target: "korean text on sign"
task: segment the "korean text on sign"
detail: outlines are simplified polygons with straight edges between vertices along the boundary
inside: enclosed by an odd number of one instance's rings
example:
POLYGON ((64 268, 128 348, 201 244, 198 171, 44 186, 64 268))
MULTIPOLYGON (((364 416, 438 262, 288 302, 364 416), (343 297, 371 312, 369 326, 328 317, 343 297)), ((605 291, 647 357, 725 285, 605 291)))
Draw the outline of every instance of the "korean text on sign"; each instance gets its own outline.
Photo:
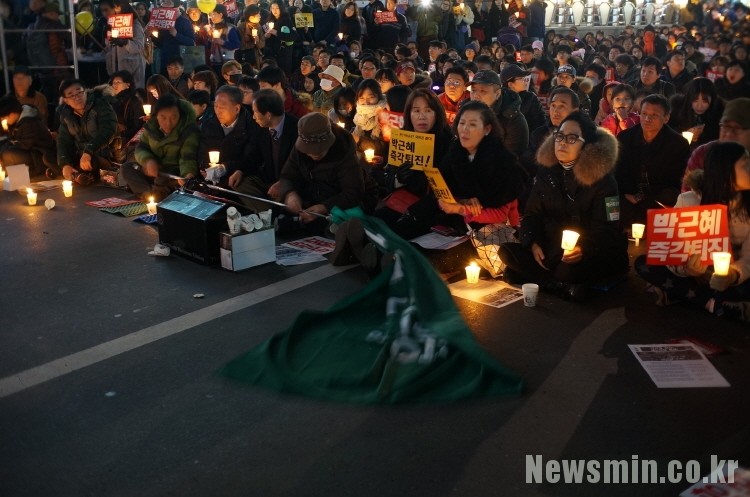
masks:
POLYGON ((296 13, 294 17, 295 19, 295 28, 307 28, 314 27, 313 14, 311 13, 296 13))
POLYGON ((454 198, 448 186, 438 168, 430 167, 425 167, 423 171, 430 186, 435 196, 438 200, 442 200, 449 203, 457 203, 454 198))
POLYGON ((134 14, 115 14, 109 17, 107 21, 112 30, 118 30, 118 37, 125 39, 133 39, 133 28, 134 14))
POLYGON ((702 263, 706 265, 711 264, 711 252, 730 252, 727 207, 720 205, 707 205, 694 207, 671 209, 652 209, 648 211, 647 234, 647 263, 653 265, 682 265, 686 263, 690 255, 700 254, 702 263))
POLYGON ((376 24, 391 23, 399 22, 395 12, 385 11, 376 11, 374 14, 374 19, 376 24))
POLYGON ((156 8, 151 11, 151 16, 147 28, 150 29, 170 29, 175 26, 176 21, 179 16, 179 11, 175 8, 156 8))
POLYGON ((434 135, 431 134, 392 129, 389 149, 388 164, 398 167, 405 163, 410 163, 414 166, 425 167, 433 167, 434 143, 434 135))

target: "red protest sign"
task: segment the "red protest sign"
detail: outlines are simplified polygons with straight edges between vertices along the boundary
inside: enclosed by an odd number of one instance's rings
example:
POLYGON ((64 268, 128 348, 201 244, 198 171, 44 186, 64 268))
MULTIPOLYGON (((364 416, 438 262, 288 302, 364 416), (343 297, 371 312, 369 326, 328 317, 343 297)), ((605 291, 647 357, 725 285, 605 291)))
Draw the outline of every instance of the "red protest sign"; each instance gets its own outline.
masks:
POLYGON ((374 15, 375 20, 376 24, 391 23, 399 22, 395 12, 385 11, 376 11, 374 15))
POLYGON ((457 113, 455 112, 450 111, 446 110, 445 112, 447 120, 449 125, 452 125, 454 122, 457 115, 457 113))
POLYGON ((228 0, 223 3, 227 11, 227 17, 233 18, 237 16, 239 12, 239 11, 236 0, 228 0))
POLYGON ((711 252, 730 252, 727 207, 722 205, 708 205, 695 207, 664 209, 652 209, 648 210, 647 233, 647 265, 684 265, 690 255, 700 254, 703 265, 711 264, 711 252))
POLYGON ((132 14, 115 14, 107 19, 108 24, 111 28, 110 33, 110 38, 133 39, 133 29, 134 15, 132 14))
POLYGON ((179 16, 179 10, 175 8, 156 8, 151 11, 151 16, 148 24, 147 25, 147 29, 170 29, 174 27, 177 19, 179 16))

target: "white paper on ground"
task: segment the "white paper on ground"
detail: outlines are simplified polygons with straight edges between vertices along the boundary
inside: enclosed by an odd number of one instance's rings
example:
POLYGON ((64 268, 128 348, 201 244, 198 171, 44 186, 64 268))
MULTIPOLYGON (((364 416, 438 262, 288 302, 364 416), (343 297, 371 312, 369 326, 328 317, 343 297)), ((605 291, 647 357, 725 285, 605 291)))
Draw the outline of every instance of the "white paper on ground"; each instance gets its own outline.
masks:
POLYGON ((629 345, 629 347, 658 388, 688 388, 711 387, 729 387, 730 385, 721 375, 700 350, 693 343, 687 344, 647 344, 629 345))
POLYGON ((276 264, 284 266, 288 266, 328 261, 325 257, 318 253, 294 247, 290 247, 283 244, 275 247, 276 255, 276 264))
POLYGON ((448 286, 452 295, 493 307, 500 308, 523 299, 523 294, 521 289, 513 287, 502 281, 494 280, 484 280, 480 279, 478 283, 474 284, 469 284, 465 278, 448 286))

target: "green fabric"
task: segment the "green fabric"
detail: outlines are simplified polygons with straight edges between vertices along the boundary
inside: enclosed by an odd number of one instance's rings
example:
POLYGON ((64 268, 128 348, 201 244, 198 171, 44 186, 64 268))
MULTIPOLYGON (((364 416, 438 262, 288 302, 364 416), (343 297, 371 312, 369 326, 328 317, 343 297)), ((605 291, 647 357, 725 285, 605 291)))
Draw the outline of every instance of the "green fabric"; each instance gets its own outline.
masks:
MULTIPOLYGON (((362 217, 362 222, 383 249, 395 254, 395 261, 362 290, 336 304, 327 311, 303 311, 289 329, 229 363, 220 372, 226 376, 276 390, 333 400, 369 404, 391 404, 413 402, 445 402, 459 399, 518 394, 522 388, 521 378, 501 365, 477 344, 462 318, 445 284, 419 252, 392 232, 378 219, 362 217), (429 341, 434 347, 434 360, 426 358, 429 341)), ((334 209, 333 218, 345 217, 340 210, 334 209)))
POLYGON ((183 99, 178 99, 181 117, 177 125, 166 137, 161 131, 155 115, 147 122, 135 151, 135 160, 142 165, 152 158, 158 161, 162 172, 184 176, 189 174, 198 175, 198 165, 197 158, 200 139, 200 131, 195 122, 196 118, 194 109, 190 103, 183 99))

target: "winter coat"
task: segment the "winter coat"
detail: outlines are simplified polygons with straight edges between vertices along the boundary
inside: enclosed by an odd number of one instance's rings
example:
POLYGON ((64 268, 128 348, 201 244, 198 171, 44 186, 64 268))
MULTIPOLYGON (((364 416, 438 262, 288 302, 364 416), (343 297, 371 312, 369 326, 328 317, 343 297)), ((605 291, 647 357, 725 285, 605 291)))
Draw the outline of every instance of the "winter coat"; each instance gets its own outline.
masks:
POLYGON ((340 22, 340 18, 338 12, 333 7, 329 7, 327 10, 317 9, 313 11, 314 26, 313 31, 313 38, 315 42, 325 41, 328 45, 335 46, 338 36, 340 22))
POLYGON ((674 85, 668 81, 663 80, 661 79, 657 80, 655 84, 647 88, 639 78, 636 82, 632 84, 636 92, 645 91, 649 94, 660 94, 664 96, 668 99, 672 97, 676 92, 674 85))
POLYGON ((220 39, 225 43, 222 45, 212 43, 210 56, 212 64, 217 65, 221 65, 230 60, 234 60, 234 55, 236 50, 241 48, 241 41, 239 32, 233 24, 225 22, 214 25, 214 30, 220 31, 220 39))
POLYGON ((671 112, 668 124, 672 129, 679 133, 686 131, 693 127, 700 125, 704 126, 700 136, 695 137, 691 143, 693 147, 718 139, 719 135, 719 123, 724 110, 724 102, 720 99, 716 99, 716 102, 712 102, 708 109, 704 114, 699 116, 694 113, 692 107, 683 94, 676 94, 670 100, 671 112))
POLYGON ((496 36, 496 35, 501 28, 508 26, 508 21, 509 15, 503 2, 502 7, 497 7, 496 3, 491 1, 491 6, 488 13, 488 26, 486 30, 488 37, 496 36))
POLYGON ((297 32, 292 19, 288 15, 283 15, 281 19, 271 20, 275 23, 274 30, 278 33, 269 37, 266 41, 266 48, 267 52, 276 57, 279 56, 282 46, 287 47, 291 47, 297 38, 297 32))
POLYGON ((364 174, 356 155, 356 145, 350 133, 334 125, 331 129, 336 139, 326 155, 319 161, 314 161, 307 155, 294 148, 282 169, 280 177, 280 196, 283 200, 290 192, 297 192, 302 199, 303 206, 323 204, 329 212, 335 206, 344 209, 366 205, 364 174))
POLYGON ((359 16, 346 17, 342 15, 340 25, 340 32, 344 34, 343 42, 348 43, 354 41, 361 42, 362 36, 362 27, 359 16))
POLYGON ((48 114, 48 102, 44 94, 40 91, 30 88, 26 97, 21 97, 15 94, 15 98, 23 105, 30 105, 36 108, 39 113, 39 117, 45 125, 49 125, 48 114))
POLYGON ((520 108, 522 113, 526 119, 529 132, 530 132, 543 125, 546 123, 546 114, 536 94, 530 91, 524 91, 519 94, 521 100, 521 104, 520 108))
POLYGON ((529 131, 527 122, 524 116, 521 112, 521 97, 515 92, 506 88, 501 88, 501 98, 493 104, 492 109, 498 118, 500 125, 500 134, 504 145, 509 151, 518 156, 525 150, 528 145, 529 131))
POLYGON ((200 131, 195 123, 196 117, 192 104, 185 100, 179 100, 180 118, 176 127, 166 137, 160 129, 156 118, 151 118, 144 127, 144 131, 135 152, 136 161, 143 166, 150 159, 158 161, 162 172, 178 175, 184 177, 190 174, 197 177, 198 173, 197 155, 200 139, 200 131))
POLYGON ((339 86, 328 91, 324 91, 323 89, 316 90, 313 95, 313 106, 316 111, 326 114, 334 105, 335 99, 343 86, 339 86))
POLYGON ((145 88, 146 81, 145 76, 146 63, 143 53, 145 36, 143 28, 139 22, 133 22, 133 39, 121 39, 116 42, 120 43, 124 43, 124 46, 119 46, 110 42, 105 44, 104 52, 106 64, 107 73, 111 75, 116 71, 125 70, 133 74, 136 88, 145 88))
POLYGON ((398 22, 375 24, 369 36, 376 41, 376 46, 380 49, 392 53, 398 43, 406 43, 411 33, 411 30, 405 16, 396 11, 398 22))
POLYGON ((203 166, 209 163, 209 150, 220 150, 220 161, 227 169, 227 176, 242 168, 248 163, 252 161, 252 145, 259 128, 255 122, 251 113, 243 107, 240 111, 235 125, 231 132, 225 135, 223 127, 216 116, 212 115, 202 122, 200 129, 200 144, 198 150, 198 157, 199 165, 203 166))
POLYGON ((546 4, 540 0, 535 0, 528 4, 528 8, 530 17, 528 26, 527 27, 527 37, 532 38, 543 39, 545 32, 545 10, 548 8, 546 4))
POLYGON ((437 39, 439 32, 439 26, 442 20, 444 14, 438 5, 421 3, 423 4, 410 6, 406 11, 406 17, 417 22, 417 38, 423 38, 437 39))
POLYGON ((88 92, 86 105, 82 115, 77 115, 69 105, 63 104, 57 109, 60 122, 57 139, 57 158, 59 167, 77 164, 81 153, 86 153, 103 157, 108 159, 112 157, 112 151, 110 146, 118 135, 117 130, 117 116, 107 97, 99 90, 88 92))
POLYGON ((182 15, 177 18, 175 23, 176 35, 172 36, 168 30, 164 29, 158 30, 158 35, 153 44, 160 49, 160 72, 166 75, 166 70, 167 62, 180 54, 180 46, 194 46, 195 42, 195 33, 191 22, 187 16, 182 15))
POLYGON ((131 140, 136 133, 143 127, 143 121, 142 117, 144 116, 143 103, 132 88, 130 88, 121 92, 115 96, 115 102, 113 106, 118 118, 118 130, 124 144, 131 140))
POLYGON ((37 109, 28 105, 23 105, 20 117, 8 132, 12 147, 29 152, 34 151, 38 151, 47 156, 52 157, 55 155, 55 142, 45 123, 41 120, 41 115, 37 109))
POLYGON ((610 256, 613 268, 620 265, 624 268, 628 265, 627 242, 621 232, 619 218, 619 194, 616 180, 613 175, 618 154, 618 143, 616 137, 600 127, 597 131, 598 141, 594 143, 586 143, 572 169, 566 171, 559 163, 554 152, 554 138, 549 135, 538 151, 536 159, 540 167, 526 206, 520 232, 520 243, 527 248, 536 243, 542 248, 547 258, 559 257, 562 251, 560 244, 563 230, 571 229, 581 234, 577 244, 583 251, 583 261, 594 256, 610 256))
POLYGON ((717 95, 727 102, 734 99, 743 97, 745 98, 750 97, 750 83, 747 77, 743 77, 741 80, 734 84, 732 84, 725 78, 721 78, 716 81, 715 84, 717 95))
POLYGON ((505 217, 498 218, 499 212, 492 212, 500 209, 517 199, 523 191, 523 175, 516 157, 507 150, 500 139, 492 135, 488 135, 480 142, 473 160, 469 160, 468 153, 458 140, 452 141, 445 158, 441 162, 440 170, 451 192, 456 199, 464 199, 477 198, 484 209, 478 217, 465 216, 465 222, 484 224, 494 222, 504 222, 505 217))

